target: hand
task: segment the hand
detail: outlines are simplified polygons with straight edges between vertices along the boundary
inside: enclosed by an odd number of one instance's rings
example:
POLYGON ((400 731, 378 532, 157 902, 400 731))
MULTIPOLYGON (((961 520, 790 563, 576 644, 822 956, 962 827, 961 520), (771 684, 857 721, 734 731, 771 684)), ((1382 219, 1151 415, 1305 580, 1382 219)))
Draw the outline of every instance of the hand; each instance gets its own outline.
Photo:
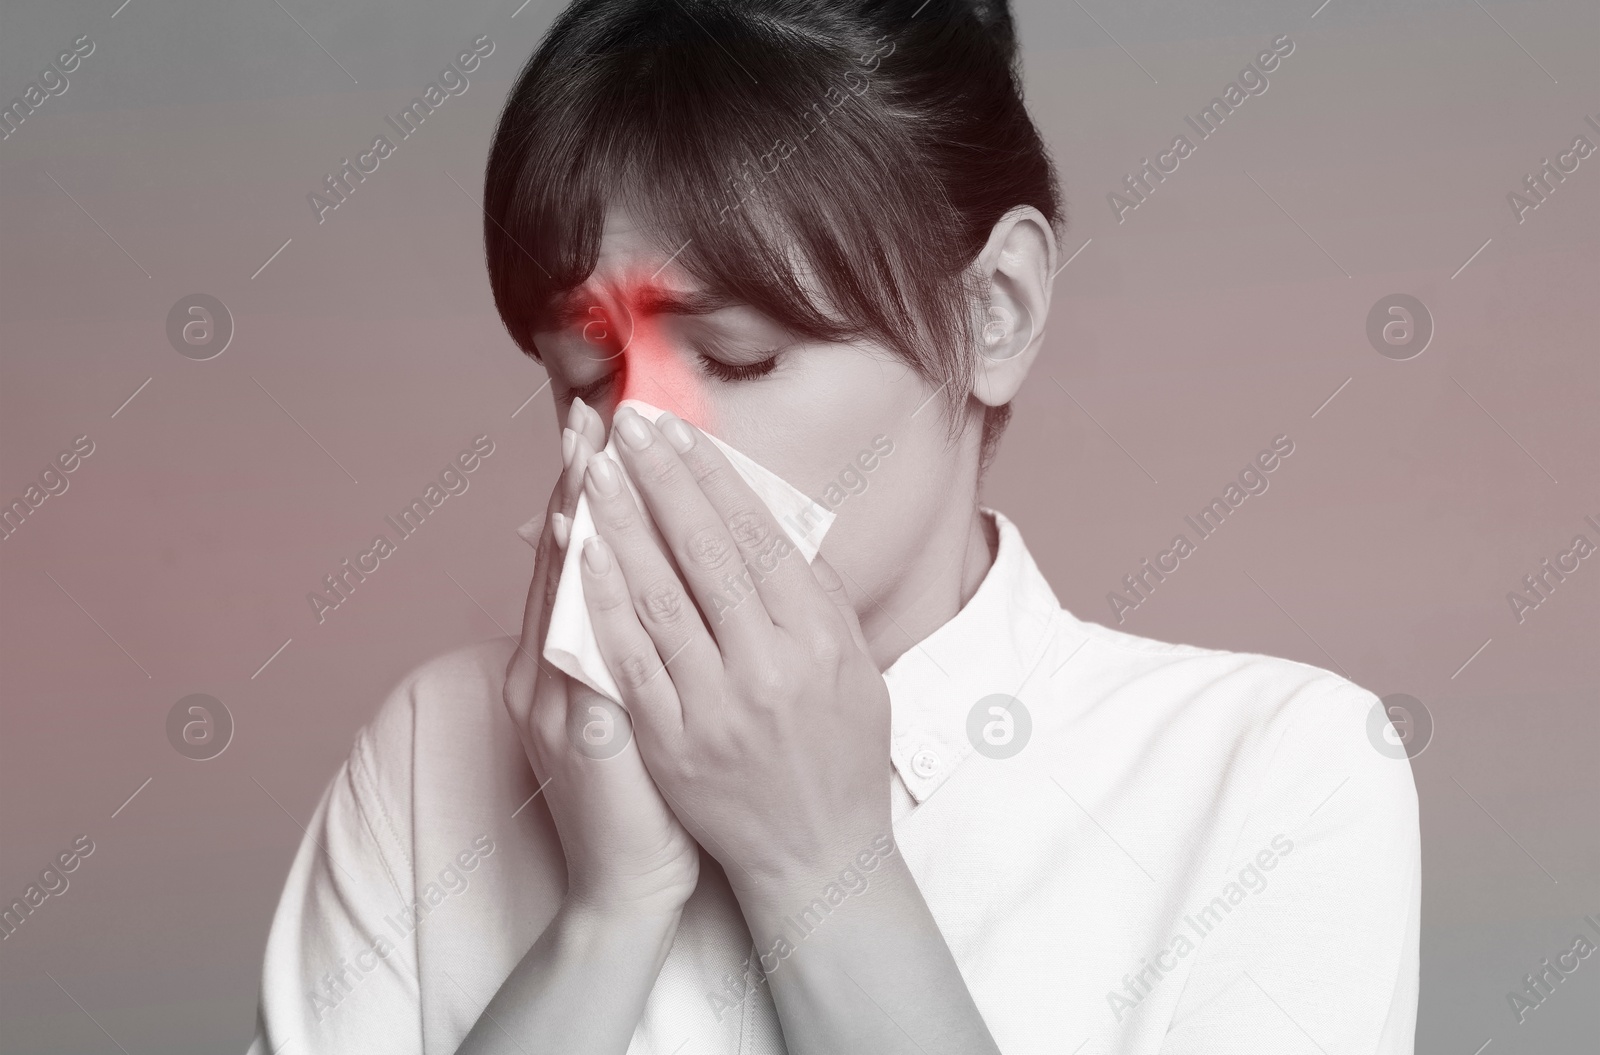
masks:
POLYGON ((542 799, 556 827, 567 860, 567 902, 593 908, 678 912, 692 893, 698 880, 699 847, 672 813, 646 771, 624 710, 543 661, 542 652, 571 518, 586 465, 604 439, 602 421, 592 409, 575 400, 563 436, 563 473, 552 493, 540 537, 519 645, 508 666, 503 698, 542 790, 542 799), (597 729, 610 743, 627 736, 627 746, 613 757, 595 746, 597 729))
POLYGON ((622 455, 656 526, 671 550, 671 562, 651 539, 641 511, 621 482, 617 466, 602 454, 588 461, 585 486, 602 540, 591 540, 597 559, 584 562, 585 589, 603 656, 622 690, 648 770, 692 835, 723 864, 736 893, 819 885, 891 834, 888 791, 889 713, 887 688, 866 647, 852 606, 836 573, 819 556, 810 566, 714 443, 670 413, 653 426, 628 407, 615 416, 622 455))

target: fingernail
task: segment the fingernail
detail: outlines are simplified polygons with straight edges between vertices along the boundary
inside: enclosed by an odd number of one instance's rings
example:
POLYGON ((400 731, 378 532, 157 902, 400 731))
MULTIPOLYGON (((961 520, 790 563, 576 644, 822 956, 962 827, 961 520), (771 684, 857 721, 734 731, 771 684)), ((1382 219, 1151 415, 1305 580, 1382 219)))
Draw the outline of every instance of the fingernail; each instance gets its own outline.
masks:
POLYGON ((587 423, 587 415, 594 413, 589 406, 579 397, 574 397, 569 414, 569 425, 579 432, 585 431, 587 423))
POLYGON ((585 541, 583 549, 583 558, 585 565, 592 575, 605 575, 611 569, 611 556, 609 548, 601 536, 596 535, 585 541))
POLYGON ((624 442, 630 447, 636 450, 641 450, 649 446, 651 442, 650 432, 642 417, 631 408, 625 408, 614 418, 614 426, 620 433, 624 442))
POLYGON ((662 414, 657 420, 657 427, 666 437, 674 448, 681 453, 689 451, 695 445, 695 439, 692 431, 684 421, 669 411, 662 414))
POLYGON ((620 477, 615 464, 603 451, 595 454, 589 463, 587 476, 600 496, 610 497, 616 495, 620 487, 620 477))
POLYGON ((541 532, 541 523, 536 515, 515 529, 516 533, 531 546, 537 549, 541 532))
POLYGON ((562 458, 564 467, 570 468, 576 446, 577 434, 571 426, 563 429, 561 441, 562 449, 562 458))
POLYGON ((571 522, 567 516, 558 511, 552 514, 551 523, 554 541, 560 549, 565 550, 569 542, 571 522))

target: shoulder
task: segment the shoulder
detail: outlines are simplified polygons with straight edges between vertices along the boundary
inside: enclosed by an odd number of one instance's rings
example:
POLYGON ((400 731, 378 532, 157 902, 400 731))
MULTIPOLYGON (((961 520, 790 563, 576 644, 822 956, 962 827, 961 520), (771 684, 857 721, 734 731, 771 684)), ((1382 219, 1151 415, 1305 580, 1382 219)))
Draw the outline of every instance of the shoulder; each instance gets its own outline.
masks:
MULTIPOLYGON (((1170 877, 1187 932, 1202 939, 1172 952, 1191 958, 1167 1036, 1173 1050, 1211 1050, 1218 1036, 1260 1035, 1259 987, 1235 988, 1245 972, 1262 981, 1303 1024, 1271 1039, 1276 1051, 1314 1033, 1330 1050, 1403 1051, 1414 1020, 1420 912, 1421 845, 1417 798, 1410 762, 1378 697, 1340 674, 1284 658, 1159 642, 1063 616, 1067 647, 1081 649, 1078 683, 1062 687, 1067 698, 1083 693, 1094 725, 1088 732, 1117 747, 1093 742, 1082 750, 1127 758, 1126 770, 1115 774, 1119 793, 1138 802, 1119 828, 1111 811, 1100 815, 1158 876, 1170 877), (1324 998, 1294 1003, 1295 988, 1324 998)), ((1287 1020, 1266 1020, 1274 1031, 1287 1020)))
POLYGON ((1071 636, 1078 636, 1087 647, 1094 648, 1106 670, 1169 695, 1187 708, 1226 712, 1242 719, 1265 719, 1320 708, 1369 709, 1379 701, 1372 693, 1343 676, 1311 664, 1252 652, 1238 652, 1164 642, 1082 621, 1062 609, 1062 620, 1071 636))
POLYGON ((1062 611, 1063 636, 1079 638, 1065 644, 1095 655, 1084 671, 1097 681, 1094 694, 1123 722, 1200 764, 1223 765, 1241 775, 1247 771, 1260 796, 1289 785, 1327 790, 1358 774, 1385 809, 1415 816, 1415 790, 1406 752, 1379 697, 1343 676, 1312 665, 1278 657, 1161 642, 1078 620, 1062 611))
POLYGON ((458 647, 418 664, 398 681, 362 734, 377 746, 395 747, 412 739, 417 723, 431 721, 443 710, 466 720, 480 720, 486 712, 500 707, 506 667, 518 643, 513 637, 500 637, 458 647))
POLYGON ((454 703, 478 703, 486 693, 498 705, 508 662, 517 645, 515 637, 503 636, 461 646, 427 660, 411 670, 401 681, 395 692, 405 691, 410 694, 416 706, 427 707, 442 706, 454 703))
POLYGON ((384 801, 407 800, 420 763, 448 761, 459 743, 462 765, 482 757, 481 750, 466 750, 508 723, 501 696, 507 664, 518 643, 513 637, 501 637, 458 647, 420 663, 397 682, 373 717, 359 732, 350 759, 351 776, 362 789, 384 801), (440 729, 453 731, 440 736, 440 729))
POLYGON ((1377 696, 1346 678, 1321 667, 1269 655, 1221 650, 1154 640, 1078 620, 1063 610, 1064 633, 1097 655, 1096 668, 1109 690, 1117 687, 1129 705, 1153 706, 1228 725, 1280 724, 1336 712, 1346 718, 1363 717, 1378 704, 1377 696))

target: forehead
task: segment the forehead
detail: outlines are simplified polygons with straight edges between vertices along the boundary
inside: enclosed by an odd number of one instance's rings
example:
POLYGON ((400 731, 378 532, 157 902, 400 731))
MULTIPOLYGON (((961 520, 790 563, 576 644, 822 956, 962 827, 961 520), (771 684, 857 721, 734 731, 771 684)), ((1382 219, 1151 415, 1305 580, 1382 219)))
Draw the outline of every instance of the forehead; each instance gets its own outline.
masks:
POLYGON ((593 322, 596 309, 626 317, 637 323, 648 317, 670 315, 689 317, 713 315, 738 305, 731 297, 708 288, 676 260, 688 242, 674 249, 666 249, 657 229, 639 222, 623 208, 611 208, 605 216, 595 263, 591 273, 576 287, 554 297, 544 321, 550 329, 593 322))
POLYGON ((674 289, 694 289, 700 286, 674 259, 678 250, 664 247, 661 235, 621 206, 608 207, 604 217, 598 254, 594 270, 584 285, 592 287, 597 281, 606 286, 638 286, 648 284, 674 289))
MULTIPOLYGON (((780 294, 765 301, 748 297, 751 275, 745 272, 724 283, 716 275, 703 278, 686 265, 701 247, 691 248, 691 240, 628 208, 625 199, 609 203, 602 216, 595 263, 583 282, 554 298, 546 320, 561 324, 591 320, 594 307, 639 318, 655 315, 690 317, 715 316, 726 321, 773 323, 796 333, 807 333, 817 317, 836 319, 836 313, 815 269, 807 265, 799 249, 790 242, 779 251, 788 258, 788 268, 775 275, 757 275, 755 281, 758 295, 763 286, 779 286, 780 294), (785 302, 785 294, 799 293, 801 307, 785 302)), ((701 232, 701 238, 715 237, 715 232, 701 232)))

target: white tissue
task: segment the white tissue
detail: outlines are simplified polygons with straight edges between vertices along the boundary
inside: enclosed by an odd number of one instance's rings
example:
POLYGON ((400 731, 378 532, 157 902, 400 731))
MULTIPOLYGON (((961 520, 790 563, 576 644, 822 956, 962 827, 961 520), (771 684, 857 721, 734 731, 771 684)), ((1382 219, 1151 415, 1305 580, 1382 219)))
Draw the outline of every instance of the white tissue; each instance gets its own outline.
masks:
MULTIPOLYGON (((602 659, 583 592, 583 579, 578 565, 585 540, 597 534, 586 494, 580 492, 570 529, 543 654, 555 667, 615 702, 622 703, 619 688, 602 659)), ((809 563, 815 556, 835 517, 833 513, 757 462, 713 436, 703 432, 726 456, 734 468, 766 505, 776 521, 809 563)), ((647 509, 617 450, 619 440, 614 430, 604 450, 621 471, 622 478, 641 510, 647 509)), ((639 400, 623 401, 652 423, 665 411, 639 400)), ((646 511, 645 522, 663 552, 671 553, 646 511)))

